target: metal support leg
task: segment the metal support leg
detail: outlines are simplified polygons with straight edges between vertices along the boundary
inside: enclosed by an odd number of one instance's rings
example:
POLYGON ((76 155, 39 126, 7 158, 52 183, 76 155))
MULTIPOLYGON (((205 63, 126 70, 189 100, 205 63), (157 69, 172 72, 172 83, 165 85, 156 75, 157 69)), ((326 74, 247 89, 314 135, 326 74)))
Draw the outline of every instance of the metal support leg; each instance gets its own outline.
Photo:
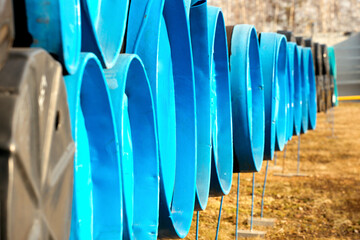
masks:
POLYGON ((253 221, 254 209, 254 203, 255 185, 255 173, 253 173, 252 186, 252 198, 251 209, 250 226, 250 230, 241 230, 237 231, 236 236, 236 240, 238 235, 239 236, 243 238, 265 238, 266 231, 257 231, 253 230, 253 226, 254 220, 253 221))
POLYGON ((266 186, 266 184, 268 172, 269 161, 268 160, 266 166, 265 175, 263 189, 262 193, 261 208, 261 218, 263 218, 263 214, 264 202, 264 198, 266 186))
POLYGON ((235 237, 236 240, 238 239, 238 220, 239 204, 239 195, 240 179, 240 173, 238 173, 237 188, 237 196, 236 211, 236 222, 235 237))
POLYGON ((224 196, 222 196, 221 199, 220 207, 219 211, 218 220, 216 233, 216 237, 215 240, 219 239, 218 238, 219 231, 221 219, 222 208, 224 196))
POLYGON ((196 227, 196 240, 198 240, 198 237, 199 233, 198 235, 199 227, 199 211, 197 211, 196 227))
POLYGON ((251 218, 250 229, 252 232, 253 228, 253 220, 254 204, 254 195, 255 179, 255 173, 253 173, 252 188, 252 197, 251 212, 251 218))

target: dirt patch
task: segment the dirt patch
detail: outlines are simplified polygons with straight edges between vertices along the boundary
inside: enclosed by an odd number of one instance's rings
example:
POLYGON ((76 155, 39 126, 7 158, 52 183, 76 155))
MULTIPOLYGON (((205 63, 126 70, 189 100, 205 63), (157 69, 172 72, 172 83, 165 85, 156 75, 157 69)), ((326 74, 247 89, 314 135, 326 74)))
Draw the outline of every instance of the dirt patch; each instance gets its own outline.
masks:
MULTIPOLYGON (((307 173, 307 177, 298 177, 286 178, 273 175, 274 171, 269 171, 265 198, 264 217, 277 218, 275 228, 267 228, 256 227, 256 230, 267 230, 266 239, 360 239, 360 103, 341 103, 339 107, 335 108, 332 113, 326 114, 322 113, 318 114, 317 129, 301 136, 301 173, 307 173), (332 122, 334 122, 334 130, 332 133, 332 122)), ((236 193, 237 173, 233 178, 233 185, 230 194, 224 198, 222 217, 220 228, 219 239, 234 239, 235 234, 236 210, 236 193)), ((200 213, 199 239, 215 239, 217 220, 220 203, 220 198, 211 198, 206 211, 200 213)), ((250 215, 252 174, 245 174, 240 175, 239 229, 249 229, 247 219, 250 215)), ((285 162, 284 161, 282 152, 278 153, 277 165, 284 167, 284 173, 296 172, 297 160, 297 150, 298 138, 296 136, 288 143, 285 162)), ((261 196, 266 163, 265 161, 261 172, 256 174, 255 203, 255 216, 260 216, 261 196)), ((186 239, 195 239, 196 221, 195 213, 190 233, 186 239)), ((270 166, 275 165, 271 161, 270 166)))

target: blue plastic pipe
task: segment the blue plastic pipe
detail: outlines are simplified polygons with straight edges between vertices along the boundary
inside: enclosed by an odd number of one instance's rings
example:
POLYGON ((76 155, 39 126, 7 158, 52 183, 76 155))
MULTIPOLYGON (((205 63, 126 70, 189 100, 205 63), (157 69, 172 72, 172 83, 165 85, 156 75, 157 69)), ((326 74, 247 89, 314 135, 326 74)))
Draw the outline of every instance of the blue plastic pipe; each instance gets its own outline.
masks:
POLYGON ((182 238, 186 236, 190 228, 195 204, 196 171, 196 115, 195 85, 189 23, 189 18, 183 0, 176 0, 156 1, 132 0, 129 15, 126 52, 138 54, 142 60, 147 71, 155 105, 158 134, 160 158, 160 196, 159 237, 176 238, 182 238))
POLYGON ((272 160, 274 156, 275 146, 275 125, 277 117, 277 109, 276 104, 279 98, 279 93, 276 88, 277 84, 277 73, 278 69, 277 64, 277 40, 276 42, 277 35, 274 33, 260 33, 260 54, 261 58, 262 70, 264 85, 265 109, 265 139, 264 156, 264 160, 272 160))
POLYGON ((287 43, 288 49, 288 59, 290 74, 290 78, 293 84, 292 91, 292 97, 293 113, 292 124, 293 128, 288 130, 293 135, 298 135, 300 134, 301 126, 302 104, 301 97, 302 97, 301 90, 301 73, 299 57, 299 47, 295 44, 297 43, 289 42, 287 43))
POLYGON ((231 188, 233 171, 233 146, 232 123, 231 97, 228 52, 226 32, 224 18, 220 8, 208 6, 208 18, 209 40, 211 75, 210 73, 211 85, 211 128, 212 148, 211 173, 210 194, 213 196, 222 196, 228 194, 231 188))
POLYGON ((287 93, 286 97, 287 101, 287 117, 286 136, 286 140, 287 142, 291 140, 293 135, 294 121, 294 74, 293 69, 294 71, 293 64, 291 69, 291 62, 290 64, 291 58, 293 62, 293 58, 290 55, 290 51, 293 50, 290 46, 288 41, 287 46, 287 81, 288 79, 287 89, 286 93, 287 93))
POLYGON ((155 119, 155 111, 149 83, 142 63, 136 55, 125 54, 121 54, 113 68, 104 71, 110 91, 118 133, 123 181, 123 193, 124 239, 156 239, 157 234, 158 222, 159 190, 159 165, 158 150, 155 119))
POLYGON ((309 92, 308 109, 309 107, 308 118, 309 116, 308 122, 308 126, 310 130, 315 130, 316 126, 317 116, 317 93, 316 88, 315 73, 314 69, 313 58, 311 48, 305 48, 305 52, 308 56, 307 55, 308 61, 308 71, 309 72, 303 73, 308 75, 309 92))
POLYGON ((81 48, 81 39, 80 8, 80 0, 57 0, 53 1, 43 0, 25 0, 27 17, 28 30, 34 40, 31 47, 40 47, 57 56, 58 60, 64 65, 67 72, 74 75, 79 65, 79 59, 81 48))
POLYGON ((330 74, 333 78, 334 84, 333 102, 334 106, 338 106, 338 96, 337 79, 337 70, 336 63, 335 52, 334 47, 328 47, 328 54, 329 60, 330 74))
POLYGON ((233 29, 231 42, 230 65, 231 89, 232 108, 233 130, 235 156, 234 163, 234 172, 256 172, 260 171, 263 162, 265 121, 264 120, 264 86, 261 67, 259 49, 259 45, 256 31, 253 25, 236 25, 233 29))
POLYGON ((74 188, 70 239, 85 239, 83 240, 104 238, 111 239, 121 239, 123 227, 122 220, 122 185, 118 139, 113 109, 108 89, 100 63, 94 54, 81 54, 79 67, 77 72, 73 75, 65 77, 65 83, 66 87, 72 127, 72 134, 76 144, 76 151, 74 159, 74 188))
POLYGON ((173 79, 171 57, 171 51, 165 23, 163 16, 164 1, 148 0, 146 4, 141 0, 131 0, 128 23, 126 53, 137 53, 142 60, 148 76, 154 102, 156 114, 156 119, 160 161, 160 172, 161 194, 164 194, 163 198, 169 200, 164 204, 164 208, 171 205, 171 200, 174 189, 176 165, 176 124, 174 83, 173 79))
POLYGON ((288 85, 287 62, 287 42, 285 36, 280 34, 276 34, 276 64, 277 90, 279 91, 278 98, 277 116, 275 124, 275 150, 282 151, 287 143, 286 131, 287 125, 287 105, 288 85))
POLYGON ((197 134, 197 168, 195 210, 205 210, 207 203, 209 194, 211 166, 211 145, 210 112, 210 70, 209 51, 207 5, 206 1, 202 1, 199 3, 195 3, 190 9, 190 24, 191 36, 192 50, 194 62, 195 86, 196 88, 196 112, 197 134))
POLYGON ((81 27, 82 33, 81 52, 93 52, 99 59, 105 69, 114 66, 119 55, 122 46, 126 28, 129 4, 129 0, 106 1, 102 0, 81 0, 81 27))
POLYGON ((301 129, 301 133, 306 133, 308 129, 309 115, 309 73, 308 75, 309 69, 309 55, 305 47, 301 47, 301 69, 302 89, 302 116, 301 129))

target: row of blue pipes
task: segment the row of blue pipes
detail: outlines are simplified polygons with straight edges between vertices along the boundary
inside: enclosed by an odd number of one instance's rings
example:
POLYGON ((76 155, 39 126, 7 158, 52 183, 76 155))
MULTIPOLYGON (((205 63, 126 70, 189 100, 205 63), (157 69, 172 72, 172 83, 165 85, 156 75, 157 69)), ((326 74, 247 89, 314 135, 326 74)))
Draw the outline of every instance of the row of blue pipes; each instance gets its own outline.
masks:
POLYGON ((232 174, 242 172, 257 172, 261 170, 263 160, 273 160, 274 150, 282 150, 291 137, 316 128, 316 94, 312 50, 287 41, 284 35, 273 33, 262 33, 258 36, 253 25, 237 25, 226 28, 221 9, 210 6, 203 0, 130 0, 113 1, 87 0, 64 0, 50 1, 26 0, 28 31, 35 40, 31 46, 45 48, 62 63, 72 127, 72 133, 75 143, 73 201, 70 239, 134 239, 183 238, 188 234, 192 220, 194 210, 205 210, 209 196, 222 196, 229 193, 232 183, 232 174))

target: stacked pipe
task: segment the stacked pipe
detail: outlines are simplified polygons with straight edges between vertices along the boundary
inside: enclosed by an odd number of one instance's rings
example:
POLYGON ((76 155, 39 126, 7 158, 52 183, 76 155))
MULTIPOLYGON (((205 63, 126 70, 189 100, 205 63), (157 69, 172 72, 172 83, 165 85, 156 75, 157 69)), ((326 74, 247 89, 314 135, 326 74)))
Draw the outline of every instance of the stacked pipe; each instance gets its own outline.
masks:
POLYGON ((66 98, 66 89, 63 81, 61 65, 42 49, 9 49, 12 44, 14 33, 14 23, 12 15, 12 1, 4 0, 0 5, 0 112, 0 163, 1 167, 0 180, 0 239, 40 239, 50 236, 55 239, 61 239, 68 238, 70 227, 70 218, 72 202, 73 168, 73 159, 75 146, 71 136, 69 114, 66 98))
POLYGON ((331 82, 333 86, 332 101, 332 105, 333 107, 338 106, 338 98, 337 79, 336 61, 335 58, 335 52, 333 47, 328 47, 328 52, 329 62, 330 72, 331 82))
POLYGON ((333 98, 334 92, 334 82, 332 76, 331 78, 330 69, 329 58, 328 49, 326 44, 321 44, 321 48, 323 68, 322 67, 324 80, 325 96, 325 111, 333 107, 334 103, 335 102, 333 98))
POLYGON ((293 34, 261 33, 259 38, 253 25, 226 26, 221 8, 209 6, 203 0, 138 0, 109 2, 84 0, 56 1, 14 0, 15 28, 15 48, 10 50, 13 33, 11 10, 11 2, 7 0, 0 10, 1 23, 11 23, 4 27, 8 37, 1 39, 0 103, 1 113, 0 145, 1 149, 1 239, 110 239, 135 239, 184 238, 189 232, 194 211, 205 210, 209 196, 224 196, 230 192, 233 172, 259 172, 264 160, 273 160, 274 151, 282 151, 293 135, 298 135, 316 127, 317 94, 312 49, 295 43, 293 34))

